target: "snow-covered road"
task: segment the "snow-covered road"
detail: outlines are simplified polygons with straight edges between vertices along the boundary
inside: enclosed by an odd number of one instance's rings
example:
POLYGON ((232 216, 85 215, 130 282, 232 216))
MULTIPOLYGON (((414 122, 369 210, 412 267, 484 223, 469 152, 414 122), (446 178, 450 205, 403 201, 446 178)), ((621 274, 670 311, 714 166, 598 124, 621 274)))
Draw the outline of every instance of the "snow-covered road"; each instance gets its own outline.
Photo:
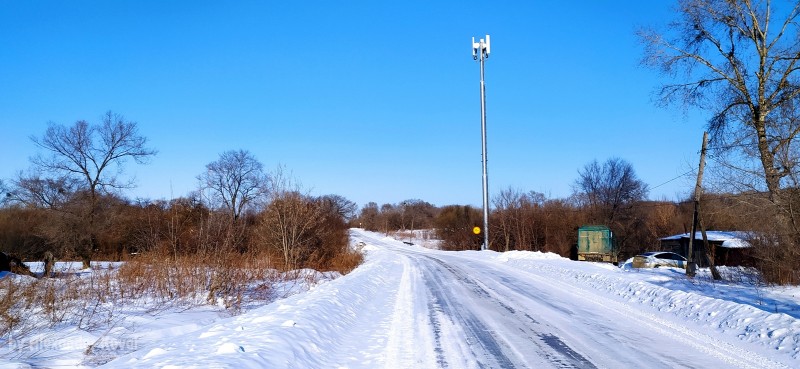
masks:
MULTIPOLYGON (((779 355, 760 345, 641 305, 627 302, 603 290, 545 268, 520 268, 499 261, 498 254, 491 252, 443 252, 408 246, 376 234, 355 229, 350 233, 354 242, 363 242, 368 256, 364 265, 346 276, 320 285, 313 290, 211 325, 167 342, 160 342, 109 363, 109 367, 177 367, 410 368, 746 368, 786 368, 796 366, 791 347, 779 355)), ((780 317, 785 324, 796 324, 796 318, 780 317)))
POLYGON ((763 368, 782 365, 692 329, 662 320, 652 315, 545 275, 539 275, 473 257, 460 257, 458 253, 438 253, 411 251, 407 248, 367 237, 368 244, 379 244, 401 256, 404 267, 404 281, 400 286, 415 286, 407 295, 416 301, 398 300, 398 304, 406 305, 395 311, 395 319, 428 320, 417 327, 432 330, 433 341, 424 345, 412 345, 397 356, 400 360, 389 363, 391 367, 413 367, 423 363, 427 367, 536 368, 614 368, 618 367, 657 368, 699 367, 714 368, 732 367, 763 368))

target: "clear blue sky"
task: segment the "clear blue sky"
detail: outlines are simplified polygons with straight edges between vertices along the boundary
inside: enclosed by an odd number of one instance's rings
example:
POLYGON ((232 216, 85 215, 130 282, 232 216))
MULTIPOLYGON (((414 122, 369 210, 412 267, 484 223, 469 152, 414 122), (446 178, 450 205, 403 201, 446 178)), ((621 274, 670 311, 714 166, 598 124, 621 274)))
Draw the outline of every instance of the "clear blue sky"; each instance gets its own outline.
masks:
MULTIPOLYGON (((471 37, 492 36, 492 53, 486 64, 490 194, 509 187, 542 192, 552 197, 568 197, 579 168, 594 159, 620 157, 632 163, 641 180, 654 187, 694 168, 704 125, 703 118, 656 107, 650 97, 661 79, 656 72, 639 66, 642 49, 633 33, 640 25, 664 25, 672 16, 672 1, 505 1, 501 2, 355 1, 0 1, 0 178, 8 179, 29 166, 28 158, 38 150, 28 137, 42 135, 49 121, 68 124, 81 119, 95 122, 109 109, 139 123, 140 131, 159 152, 148 166, 128 165, 126 173, 136 177, 138 187, 128 193, 128 197, 167 198, 182 196, 197 187, 196 176, 224 150, 249 149, 269 170, 283 163, 312 194, 340 194, 364 206, 365 202, 394 203, 415 197, 438 205, 481 203, 479 68, 471 56, 471 37)), ((674 199, 693 188, 690 177, 652 189, 650 197, 674 199)))

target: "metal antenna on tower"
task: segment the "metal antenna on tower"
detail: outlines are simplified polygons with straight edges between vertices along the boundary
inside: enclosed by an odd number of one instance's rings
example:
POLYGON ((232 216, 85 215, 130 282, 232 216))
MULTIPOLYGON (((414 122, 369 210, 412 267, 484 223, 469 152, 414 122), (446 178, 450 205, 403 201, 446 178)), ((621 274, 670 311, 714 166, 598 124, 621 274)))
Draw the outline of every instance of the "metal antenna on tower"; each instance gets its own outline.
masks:
POLYGON ((485 88, 484 77, 484 67, 485 59, 489 57, 490 51, 490 36, 487 34, 485 39, 480 39, 479 42, 475 42, 475 37, 472 38, 472 52, 474 60, 479 60, 480 66, 480 87, 481 109, 482 152, 482 167, 483 207, 483 231, 484 241, 480 250, 487 250, 489 246, 488 223, 489 208, 488 185, 487 162, 486 118, 485 88))

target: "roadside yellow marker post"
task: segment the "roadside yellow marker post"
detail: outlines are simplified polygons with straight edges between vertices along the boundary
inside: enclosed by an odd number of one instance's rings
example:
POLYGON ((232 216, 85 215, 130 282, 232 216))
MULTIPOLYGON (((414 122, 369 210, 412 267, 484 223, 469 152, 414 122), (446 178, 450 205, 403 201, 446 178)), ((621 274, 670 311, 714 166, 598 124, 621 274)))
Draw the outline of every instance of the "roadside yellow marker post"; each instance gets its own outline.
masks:
POLYGON ((477 226, 473 228, 473 233, 477 235, 481 233, 481 228, 477 226))

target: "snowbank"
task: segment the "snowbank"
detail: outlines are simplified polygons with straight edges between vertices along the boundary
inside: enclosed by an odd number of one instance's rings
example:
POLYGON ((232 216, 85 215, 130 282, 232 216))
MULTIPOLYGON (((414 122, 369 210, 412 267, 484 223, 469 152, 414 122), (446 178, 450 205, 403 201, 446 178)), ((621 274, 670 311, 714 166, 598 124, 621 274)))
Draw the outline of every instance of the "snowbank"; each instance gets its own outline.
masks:
MULTIPOLYGON (((546 258, 533 252, 528 256, 496 257, 497 261, 506 263, 522 270, 555 277, 577 288, 598 291, 630 304, 643 306, 655 312, 666 313, 682 324, 700 325, 751 343, 756 343, 768 349, 787 354, 796 359, 800 358, 800 287, 766 287, 757 283, 717 282, 711 280, 707 270, 702 270, 694 280, 687 279, 683 270, 674 268, 640 269, 617 268, 605 263, 578 262, 559 257, 546 258)), ((747 281, 746 272, 723 268, 723 272, 747 281)))

